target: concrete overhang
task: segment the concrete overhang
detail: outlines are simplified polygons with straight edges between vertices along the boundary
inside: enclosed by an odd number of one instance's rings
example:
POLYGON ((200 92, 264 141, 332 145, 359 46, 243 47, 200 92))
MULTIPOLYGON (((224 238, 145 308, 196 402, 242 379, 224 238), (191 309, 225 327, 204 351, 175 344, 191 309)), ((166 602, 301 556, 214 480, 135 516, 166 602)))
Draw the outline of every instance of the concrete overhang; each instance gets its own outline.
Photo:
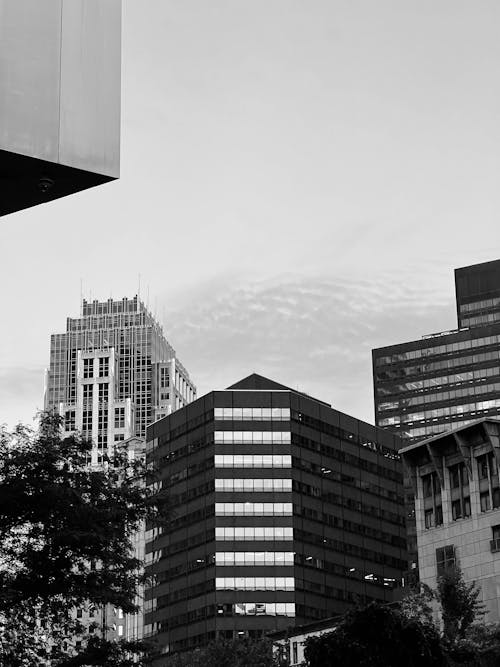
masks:
POLYGON ((118 178, 120 170, 121 46, 121 0, 0 0, 0 215, 5 215, 86 189, 118 178))

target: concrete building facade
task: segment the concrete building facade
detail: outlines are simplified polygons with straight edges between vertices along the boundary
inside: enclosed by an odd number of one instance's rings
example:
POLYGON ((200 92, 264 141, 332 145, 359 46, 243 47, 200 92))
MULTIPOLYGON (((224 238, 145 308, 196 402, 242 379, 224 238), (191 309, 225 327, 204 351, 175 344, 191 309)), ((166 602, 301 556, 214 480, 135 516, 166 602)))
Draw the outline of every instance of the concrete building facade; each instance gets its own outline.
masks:
POLYGON ((415 493, 416 527, 420 580, 432 588, 436 587, 437 578, 449 568, 459 565, 467 582, 475 581, 481 587, 481 598, 487 609, 486 622, 500 622, 500 485, 499 476, 500 454, 500 419, 482 419, 402 448, 400 452, 415 493))

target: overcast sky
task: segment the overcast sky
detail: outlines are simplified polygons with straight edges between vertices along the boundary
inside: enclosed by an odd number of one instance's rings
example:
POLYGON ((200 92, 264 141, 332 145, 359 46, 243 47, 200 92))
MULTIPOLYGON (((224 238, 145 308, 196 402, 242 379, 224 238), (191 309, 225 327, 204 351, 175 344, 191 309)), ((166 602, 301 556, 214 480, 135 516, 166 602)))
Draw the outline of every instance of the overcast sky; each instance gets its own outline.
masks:
POLYGON ((43 370, 49 359, 49 335, 64 330, 66 316, 78 316, 81 280, 85 296, 102 299, 135 295, 140 273, 142 295, 164 323, 166 333, 202 393, 224 387, 255 371, 310 393, 359 418, 373 421, 371 349, 455 327, 453 268, 500 257, 498 215, 500 208, 500 2, 493 0, 124 0, 122 174, 120 181, 0 219, 2 322, 0 329, 0 422, 28 421, 43 404, 43 370))

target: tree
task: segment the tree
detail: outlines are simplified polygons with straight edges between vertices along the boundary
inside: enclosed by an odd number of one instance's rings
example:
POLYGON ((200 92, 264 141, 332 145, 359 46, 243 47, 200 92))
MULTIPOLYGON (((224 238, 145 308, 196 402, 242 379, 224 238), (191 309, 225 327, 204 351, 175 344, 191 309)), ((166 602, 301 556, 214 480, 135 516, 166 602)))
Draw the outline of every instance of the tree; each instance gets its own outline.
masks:
POLYGON ((373 603, 362 609, 358 609, 347 614, 333 632, 307 639, 305 646, 305 655, 308 667, 402 667, 444 667, 447 663, 442 649, 438 632, 432 625, 423 624, 416 620, 406 618, 399 610, 373 603))
POLYGON ((464 582, 463 575, 459 567, 454 567, 439 577, 437 586, 436 597, 441 607, 443 626, 443 634, 445 639, 452 642, 464 638, 468 629, 476 619, 485 616, 484 606, 478 599, 480 595, 480 589, 475 582, 468 584, 464 582))
POLYGON ((218 640, 211 643, 206 647, 179 654, 173 657, 169 663, 169 667, 273 667, 277 665, 273 657, 272 644, 269 640, 265 639, 254 640, 246 638, 233 640, 218 640))
POLYGON ((98 607, 110 604, 132 614, 137 610, 134 600, 138 586, 143 580, 142 564, 133 556, 132 537, 144 521, 164 522, 167 514, 167 500, 164 493, 153 494, 144 482, 147 471, 143 460, 129 460, 126 452, 117 450, 113 458, 98 468, 89 466, 89 456, 92 444, 75 434, 64 438, 61 418, 54 414, 42 413, 38 431, 20 425, 12 432, 0 430, 0 635, 0 664, 12 667, 27 665, 127 665, 133 646, 109 642, 102 638, 91 638, 74 613, 76 608, 90 604, 98 607), (82 648, 77 651, 69 648, 74 637, 82 639, 82 648))

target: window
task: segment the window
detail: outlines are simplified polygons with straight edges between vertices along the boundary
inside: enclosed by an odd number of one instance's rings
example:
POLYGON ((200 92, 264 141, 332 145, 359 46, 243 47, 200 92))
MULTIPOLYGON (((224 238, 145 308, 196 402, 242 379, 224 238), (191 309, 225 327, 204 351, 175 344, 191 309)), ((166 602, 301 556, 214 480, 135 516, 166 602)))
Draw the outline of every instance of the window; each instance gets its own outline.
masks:
POLYGON ((268 590, 277 591, 293 591, 295 588, 295 582, 293 577, 216 577, 216 590, 232 590, 237 591, 241 590, 260 591, 268 590))
POLYGON ((214 431, 214 442, 217 444, 226 444, 230 443, 235 444, 291 444, 291 434, 289 431, 285 432, 279 431, 214 431))
POLYGON ((107 403, 108 401, 109 391, 109 387, 108 383, 100 383, 98 386, 98 391, 99 403, 107 403))
POLYGON ((83 387, 83 400, 85 404, 86 402, 89 408, 91 406, 89 405, 92 401, 93 393, 93 385, 91 384, 84 384, 83 387))
POLYGON ((450 486, 452 488, 459 488, 460 484, 459 469, 459 465, 455 465, 449 468, 450 486))
POLYGON ((492 463, 491 459, 492 455, 490 453, 477 457, 478 476, 480 480, 489 478, 489 473, 492 468, 492 463))
POLYGON ((292 488, 292 479, 237 479, 227 478, 225 479, 215 479, 215 490, 219 492, 291 492, 292 488))
POLYGON ((215 512, 216 516, 291 516, 293 513, 293 507, 292 503, 255 503, 248 502, 244 503, 215 503, 215 512))
POLYGON ((425 528, 432 528, 434 524, 433 517, 434 519, 433 515, 434 513, 432 509, 427 509, 429 510, 425 510, 424 519, 425 517, 425 528))
POLYGON ((82 429, 85 431, 91 431, 92 429, 92 413, 93 412, 84 410, 83 412, 82 425, 82 429))
POLYGON ((215 555, 215 566, 290 566, 294 564, 294 552, 266 552, 217 552, 215 555))
POLYGON ((76 414, 74 410, 70 410, 65 412, 65 430, 67 431, 71 431, 75 430, 76 418, 76 414))
POLYGON ((455 549, 454 545, 447 546, 436 549, 436 555, 437 575, 440 576, 450 569, 454 568, 456 563, 455 554, 455 549))
POLYGON ((422 476, 422 483, 423 497, 428 498, 440 494, 441 492, 439 481, 436 473, 431 473, 422 476))
POLYGON ((295 617, 295 603, 258 603, 254 602, 233 604, 227 603, 217 605, 217 614, 225 616, 240 615, 258 615, 285 616, 295 617))
POLYGON ((496 487, 492 489, 492 494, 493 508, 499 508, 500 506, 500 488, 496 487))
POLYGON ((99 377, 107 377, 109 374, 109 358, 107 357, 102 357, 100 358, 99 359, 99 377))
POLYGON ((291 468, 291 455, 215 455, 215 467, 243 468, 247 467, 256 468, 291 468))
POLYGON ((480 504, 481 512, 483 512, 487 511, 491 509, 491 505, 489 491, 480 494, 480 504))
POLYGON ((237 421, 290 421, 290 408, 264 408, 260 407, 250 408, 236 408, 214 408, 214 417, 216 420, 237 421))
POLYGON ((298 662, 298 642, 294 642, 296 641, 292 642, 292 663, 295 664, 298 662))
POLYGON ((215 532, 216 540, 237 541, 287 541, 293 539, 293 528, 289 527, 271 526, 267 527, 249 526, 243 527, 216 527, 215 532))
POLYGON ((443 516, 442 507, 441 505, 437 505, 435 509, 435 526, 439 526, 443 524, 443 516))
POLYGON ((87 359, 83 359, 83 377, 86 378, 91 378, 93 377, 93 373, 94 359, 90 359, 86 358, 87 359))
POLYGON ((452 516, 453 520, 456 520, 462 518, 462 509, 460 500, 457 500, 452 502, 452 516))
POLYGON ((114 420, 114 424, 115 428, 124 428, 125 426, 125 407, 117 407, 119 408, 115 408, 114 420))

